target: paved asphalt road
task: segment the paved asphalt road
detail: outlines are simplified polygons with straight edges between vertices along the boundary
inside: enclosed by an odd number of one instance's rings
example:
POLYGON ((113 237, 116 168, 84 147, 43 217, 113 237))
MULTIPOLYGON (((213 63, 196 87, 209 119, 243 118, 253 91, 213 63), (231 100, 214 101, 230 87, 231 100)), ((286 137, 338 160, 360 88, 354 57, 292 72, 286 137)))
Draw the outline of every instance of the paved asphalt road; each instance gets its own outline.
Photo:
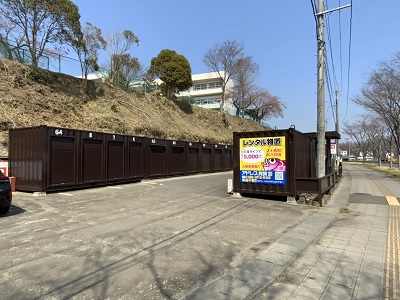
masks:
POLYGON ((285 202, 235 197, 226 193, 227 179, 232 177, 232 172, 145 181, 136 183, 51 194, 37 198, 28 193, 15 192, 13 200, 13 206, 7 216, 0 218, 0 251, 1 255, 0 278, 0 299, 178 299, 236 267, 266 248, 284 233, 315 213, 318 209, 310 206, 292 205, 285 202))

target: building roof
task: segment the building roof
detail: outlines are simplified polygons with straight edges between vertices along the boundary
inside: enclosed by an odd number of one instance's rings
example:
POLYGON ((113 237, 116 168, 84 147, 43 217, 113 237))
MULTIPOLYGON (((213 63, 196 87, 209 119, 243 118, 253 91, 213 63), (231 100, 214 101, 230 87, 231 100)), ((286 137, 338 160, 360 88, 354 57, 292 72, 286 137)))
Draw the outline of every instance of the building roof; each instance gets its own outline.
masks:
POLYGON ((220 71, 218 75, 218 72, 210 72, 206 73, 192 74, 192 81, 198 81, 212 79, 219 78, 224 75, 225 72, 224 71, 220 71))

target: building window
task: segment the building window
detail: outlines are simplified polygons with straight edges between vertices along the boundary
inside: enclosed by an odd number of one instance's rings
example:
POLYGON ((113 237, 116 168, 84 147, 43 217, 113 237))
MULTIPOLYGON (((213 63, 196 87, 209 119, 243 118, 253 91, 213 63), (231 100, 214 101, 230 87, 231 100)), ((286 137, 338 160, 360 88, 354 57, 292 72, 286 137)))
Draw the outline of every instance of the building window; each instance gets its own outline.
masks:
POLYGON ((197 84, 195 85, 194 85, 193 89, 196 90, 203 90, 207 89, 207 84, 197 84))
POLYGON ((212 89, 221 88, 222 86, 222 82, 218 81, 218 82, 205 83, 201 84, 196 84, 193 86, 193 90, 198 91, 196 90, 201 90, 212 89))
POLYGON ((213 82, 208 84, 208 89, 222 88, 220 87, 222 87, 222 83, 220 82, 213 82))
POLYGON ((194 104, 197 105, 215 104, 219 104, 221 100, 220 98, 209 98, 205 99, 196 99, 194 104))

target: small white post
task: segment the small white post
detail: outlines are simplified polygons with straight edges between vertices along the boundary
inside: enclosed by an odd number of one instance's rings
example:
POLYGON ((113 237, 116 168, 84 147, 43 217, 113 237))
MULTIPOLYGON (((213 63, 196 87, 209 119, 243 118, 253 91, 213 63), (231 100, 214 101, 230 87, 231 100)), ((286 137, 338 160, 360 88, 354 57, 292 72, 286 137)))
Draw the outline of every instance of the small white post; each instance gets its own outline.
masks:
POLYGON ((233 192, 233 183, 232 179, 228 179, 227 186, 227 192, 228 194, 232 194, 233 192))

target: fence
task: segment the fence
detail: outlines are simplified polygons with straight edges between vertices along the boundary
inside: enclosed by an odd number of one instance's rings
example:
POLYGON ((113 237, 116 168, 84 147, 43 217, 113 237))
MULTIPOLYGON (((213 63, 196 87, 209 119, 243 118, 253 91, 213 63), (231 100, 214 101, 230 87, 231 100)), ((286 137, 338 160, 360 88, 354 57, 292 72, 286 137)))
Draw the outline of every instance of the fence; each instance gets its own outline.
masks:
POLYGON ((135 181, 145 178, 164 177, 202 173, 227 171, 232 169, 232 147, 228 145, 219 145, 202 143, 159 139, 70 129, 41 126, 9 130, 9 169, 10 176, 16 177, 16 190, 34 192, 47 192, 135 181))
MULTIPOLYGON (((43 56, 40 57, 38 63, 38 67, 55 72, 67 74, 74 76, 76 76, 82 73, 81 70, 80 61, 64 55, 50 51, 45 51, 43 56)), ((0 39, 0 57, 2 57, 25 64, 29 65, 33 64, 32 56, 30 52, 26 46, 21 46, 11 42, 0 39)))
POLYGON ((158 83, 152 84, 146 81, 137 81, 139 82, 135 82, 130 85, 130 89, 135 92, 142 93, 150 93, 157 90, 160 90, 160 86, 158 83))
MULTIPOLYGON (((2 57, 15 61, 25 64, 32 64, 32 57, 30 53, 26 47, 17 46, 10 43, 4 41, 0 39, 0 57, 2 57)), ((50 62, 50 58, 46 56, 42 56, 39 60, 38 65, 41 68, 49 70, 50 62)))

